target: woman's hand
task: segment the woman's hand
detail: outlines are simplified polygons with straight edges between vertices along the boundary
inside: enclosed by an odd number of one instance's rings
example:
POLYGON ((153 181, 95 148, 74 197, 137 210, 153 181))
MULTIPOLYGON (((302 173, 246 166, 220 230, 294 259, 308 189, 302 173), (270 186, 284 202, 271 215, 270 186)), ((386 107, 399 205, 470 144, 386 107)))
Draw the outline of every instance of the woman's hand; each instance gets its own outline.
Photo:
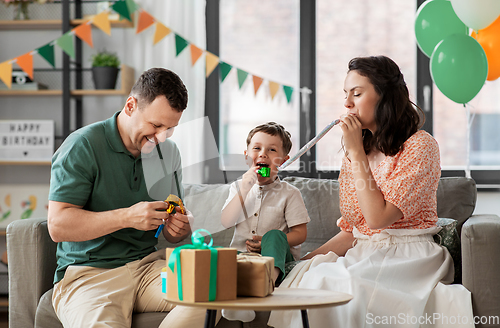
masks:
POLYGON ((343 132, 343 138, 344 146, 350 160, 351 156, 348 154, 353 154, 359 152, 363 152, 364 154, 362 131, 362 125, 358 118, 353 114, 347 114, 340 117, 341 122, 340 125, 343 132))

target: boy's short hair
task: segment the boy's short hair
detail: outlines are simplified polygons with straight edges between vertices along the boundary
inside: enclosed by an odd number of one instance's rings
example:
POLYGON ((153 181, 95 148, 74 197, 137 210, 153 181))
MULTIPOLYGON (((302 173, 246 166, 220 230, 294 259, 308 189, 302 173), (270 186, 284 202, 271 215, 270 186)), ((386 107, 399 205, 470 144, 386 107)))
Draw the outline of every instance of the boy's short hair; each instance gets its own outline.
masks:
POLYGON ((246 142, 248 147, 250 143, 253 136, 258 132, 263 132, 270 135, 275 136, 279 136, 282 141, 284 152, 287 156, 292 147, 291 134, 281 125, 274 122, 267 122, 269 123, 262 124, 256 127, 249 132, 246 142))

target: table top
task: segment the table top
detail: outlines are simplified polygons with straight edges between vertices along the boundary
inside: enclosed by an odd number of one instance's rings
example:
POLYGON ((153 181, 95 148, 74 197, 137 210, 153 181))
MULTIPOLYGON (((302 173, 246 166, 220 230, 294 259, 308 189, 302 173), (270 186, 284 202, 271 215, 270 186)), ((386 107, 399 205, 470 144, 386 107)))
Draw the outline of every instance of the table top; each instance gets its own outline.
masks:
POLYGON ((235 300, 204 302, 188 302, 168 299, 164 294, 164 297, 167 301, 176 305, 190 306, 216 310, 221 309, 248 310, 262 311, 279 310, 291 310, 298 309, 302 310, 316 308, 328 307, 342 305, 348 303, 353 297, 349 294, 338 292, 323 290, 292 288, 276 288, 272 294, 266 297, 239 297, 235 300))

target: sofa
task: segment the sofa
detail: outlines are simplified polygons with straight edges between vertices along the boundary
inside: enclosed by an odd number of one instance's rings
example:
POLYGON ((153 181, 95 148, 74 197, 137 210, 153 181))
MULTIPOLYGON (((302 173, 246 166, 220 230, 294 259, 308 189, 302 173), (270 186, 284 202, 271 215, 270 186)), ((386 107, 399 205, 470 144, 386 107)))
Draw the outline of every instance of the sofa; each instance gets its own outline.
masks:
MULTIPOLYGON (((458 249, 458 258, 455 254, 456 267, 461 269, 461 283, 472 292, 474 315, 479 316, 500 316, 500 280, 497 275, 500 270, 500 218, 495 215, 472 215, 476 202, 477 193, 475 183, 472 179, 457 177, 440 179, 437 195, 438 213, 439 218, 450 218, 456 220, 456 227, 453 231, 457 237, 458 249)), ((11 223, 7 229, 7 242, 9 265, 9 328, 57 328, 62 326, 55 315, 51 302, 53 276, 56 266, 55 252, 57 246, 48 235, 46 218, 19 220, 11 223)), ((283 179, 300 189, 312 222, 308 223, 308 236, 302 247, 303 254, 316 248, 340 231, 335 223, 340 216, 339 206, 338 181, 333 180, 293 177, 287 177, 283 179)), ((234 229, 222 229, 219 225, 220 212, 229 192, 229 186, 220 184, 185 184, 185 204, 193 212, 196 224, 195 228, 204 227, 213 232, 214 245, 223 246, 229 245, 234 229)), ((166 313, 138 313, 133 315, 133 327, 157 327, 166 313)), ((265 327, 269 313, 258 312, 255 321, 248 323, 244 323, 222 319, 216 327, 265 327)), ((159 248, 178 245, 170 245, 162 238, 159 242, 159 248)), ((493 325, 478 324, 477 327, 493 327, 493 325)), ((183 243, 190 242, 189 237, 183 243)))

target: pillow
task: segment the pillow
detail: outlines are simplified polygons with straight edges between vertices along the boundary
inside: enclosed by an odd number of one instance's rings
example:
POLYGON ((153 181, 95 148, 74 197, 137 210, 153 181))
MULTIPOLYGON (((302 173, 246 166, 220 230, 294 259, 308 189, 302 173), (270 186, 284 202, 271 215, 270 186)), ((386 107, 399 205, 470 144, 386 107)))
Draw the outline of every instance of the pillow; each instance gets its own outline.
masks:
POLYGON ((461 265, 461 244, 457 229, 457 225, 458 221, 448 218, 439 218, 437 222, 437 226, 442 227, 441 231, 434 235, 434 239, 436 243, 447 248, 454 262, 454 267, 455 271, 454 282, 456 284, 460 284, 462 276, 461 265))

